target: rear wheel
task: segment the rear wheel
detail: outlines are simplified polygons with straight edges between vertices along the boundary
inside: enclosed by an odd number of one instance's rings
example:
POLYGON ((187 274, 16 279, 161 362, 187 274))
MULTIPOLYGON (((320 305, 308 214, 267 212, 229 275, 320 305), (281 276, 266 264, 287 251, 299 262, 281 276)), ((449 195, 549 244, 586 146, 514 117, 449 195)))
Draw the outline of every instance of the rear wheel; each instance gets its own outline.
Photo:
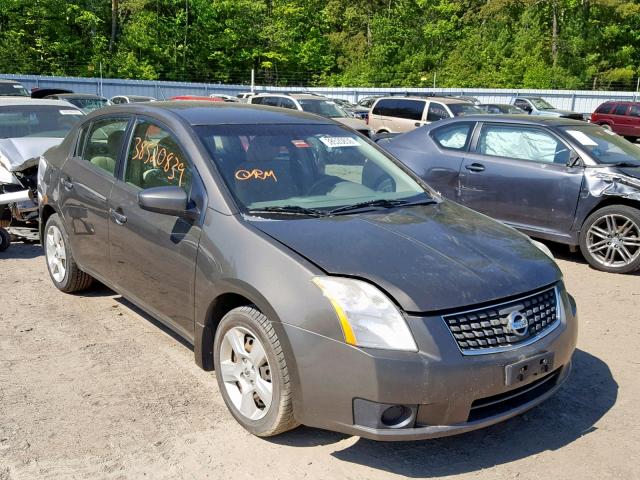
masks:
POLYGON ((218 384, 224 400, 231 413, 240 424, 252 434, 263 437, 272 436, 294 428, 298 425, 293 417, 292 398, 292 391, 285 357, 276 334, 267 317, 253 307, 239 307, 226 314, 217 329, 214 342, 214 362, 218 384))
POLYGON ((64 228, 57 214, 53 214, 48 219, 45 226, 43 242, 45 250, 45 256, 49 273, 54 285, 63 292, 70 293, 83 290, 87 288, 91 285, 93 278, 81 270, 76 263, 69 246, 68 237, 64 228))
POLYGON ((0 228, 0 252, 5 251, 10 246, 11 242, 11 236, 7 230, 3 228, 0 228))
POLYGON ((590 265, 599 270, 615 273, 628 273, 640 269, 640 213, 638 209, 623 205, 615 205, 602 208, 589 216, 584 223, 580 237, 580 247, 583 255, 590 265))
POLYGON ((600 124, 601 127, 609 131, 612 131, 612 129, 610 125, 605 123, 606 124, 600 124))

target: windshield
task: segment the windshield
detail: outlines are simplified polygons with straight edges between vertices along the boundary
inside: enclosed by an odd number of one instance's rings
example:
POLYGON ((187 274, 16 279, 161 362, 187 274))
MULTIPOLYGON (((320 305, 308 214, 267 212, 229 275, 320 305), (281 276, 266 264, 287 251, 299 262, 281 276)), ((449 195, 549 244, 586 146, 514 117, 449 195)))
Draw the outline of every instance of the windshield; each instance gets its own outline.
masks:
POLYGON ((9 83, 0 83, 0 96, 30 96, 29 94, 23 86, 19 84, 9 83))
POLYGON ((63 138, 68 132, 82 117, 82 112, 72 107, 41 105, 17 105, 0 107, 0 138, 35 137, 48 137, 63 138))
POLYGON ((341 207, 379 200, 399 200, 421 198, 427 199, 424 189, 384 154, 355 132, 337 125, 262 125, 249 125, 199 126, 196 130, 229 188, 240 205, 249 211, 285 207, 289 209, 322 209, 326 212, 341 207))
POLYGON ((462 116, 472 114, 480 114, 484 112, 474 105, 465 103, 455 103, 451 104, 447 104, 452 113, 456 116, 462 116))
POLYGON ((99 98, 73 98, 69 99, 65 99, 82 110, 87 113, 100 108, 107 105, 107 100, 99 98))
POLYGON ((545 110, 554 109, 556 108, 541 98, 529 98, 528 100, 534 105, 536 109, 541 110, 545 110))
POLYGON ((334 118, 342 118, 348 116, 335 102, 321 99, 299 99, 298 101, 304 112, 314 113, 325 117, 334 118))
POLYGON ((565 132, 585 150, 589 153, 592 158, 600 164, 632 163, 640 165, 640 147, 609 131, 594 125, 581 126, 560 127, 565 132))

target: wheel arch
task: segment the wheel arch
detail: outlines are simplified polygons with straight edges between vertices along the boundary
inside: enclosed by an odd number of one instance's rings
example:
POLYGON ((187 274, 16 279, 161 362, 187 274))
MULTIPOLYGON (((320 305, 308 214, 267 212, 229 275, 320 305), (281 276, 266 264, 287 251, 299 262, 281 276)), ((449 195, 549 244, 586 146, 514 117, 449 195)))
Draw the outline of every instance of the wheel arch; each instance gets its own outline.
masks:
POLYGON ((47 221, 51 215, 58 213, 54 207, 49 204, 45 204, 45 205, 41 207, 40 214, 39 224, 38 228, 41 241, 44 236, 44 229, 47 221))
POLYGON ((640 201, 631 199, 625 197, 617 196, 606 196, 589 211, 584 216, 581 221, 579 233, 581 232, 587 219, 595 212, 603 208, 618 205, 622 205, 634 208, 640 210, 640 201))

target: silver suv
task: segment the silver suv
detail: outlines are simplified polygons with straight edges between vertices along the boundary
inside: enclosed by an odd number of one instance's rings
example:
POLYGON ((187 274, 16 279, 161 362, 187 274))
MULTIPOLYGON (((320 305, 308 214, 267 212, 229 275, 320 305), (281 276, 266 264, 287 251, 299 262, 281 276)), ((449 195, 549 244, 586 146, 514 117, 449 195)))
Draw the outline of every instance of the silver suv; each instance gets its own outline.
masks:
POLYGON ((377 99, 372 108, 368 118, 368 124, 374 133, 402 133, 435 121, 463 115, 484 113, 471 103, 457 98, 447 97, 403 97, 391 96, 377 99))
POLYGON ((354 130, 368 137, 370 136, 371 130, 363 120, 351 117, 334 101, 324 96, 311 94, 280 94, 270 93, 268 94, 260 94, 249 98, 248 103, 264 105, 297 110, 320 115, 324 117, 331 118, 354 130))

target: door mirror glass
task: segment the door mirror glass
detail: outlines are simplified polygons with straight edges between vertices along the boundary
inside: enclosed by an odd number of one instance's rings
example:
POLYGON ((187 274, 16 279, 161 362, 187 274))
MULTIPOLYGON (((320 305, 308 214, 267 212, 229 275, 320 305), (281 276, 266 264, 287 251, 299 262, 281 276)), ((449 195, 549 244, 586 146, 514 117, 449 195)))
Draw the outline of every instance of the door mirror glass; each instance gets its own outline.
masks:
POLYGON ((166 186, 162 187, 155 187, 143 190, 138 195, 138 203, 141 209, 157 213, 174 216, 183 217, 192 217, 191 211, 188 208, 188 197, 186 192, 182 188, 175 186, 166 186))

